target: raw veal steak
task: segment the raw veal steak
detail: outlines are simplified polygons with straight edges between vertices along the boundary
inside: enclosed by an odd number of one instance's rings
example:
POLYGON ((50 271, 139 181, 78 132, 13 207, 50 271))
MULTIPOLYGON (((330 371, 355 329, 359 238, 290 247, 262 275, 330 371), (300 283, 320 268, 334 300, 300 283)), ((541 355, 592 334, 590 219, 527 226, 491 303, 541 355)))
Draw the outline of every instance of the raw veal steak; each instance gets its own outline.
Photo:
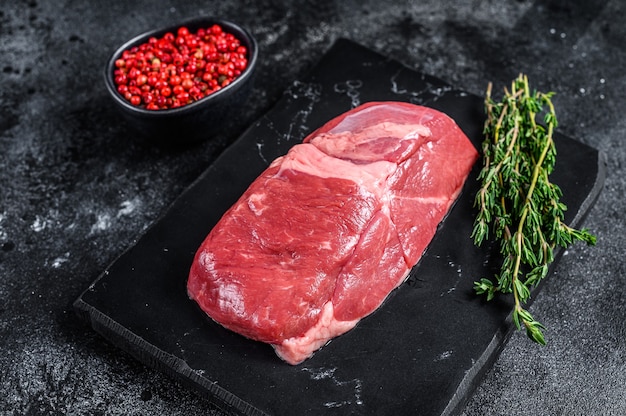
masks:
POLYGON ((278 355, 290 364, 300 363, 331 339, 353 328, 358 321, 378 308, 391 291, 405 280, 411 268, 417 263, 460 191, 479 154, 453 120, 444 114, 429 108, 399 102, 376 102, 362 105, 330 121, 274 161, 250 186, 241 197, 222 217, 197 251, 188 279, 188 293, 212 319, 224 326, 247 337, 273 345, 278 355))

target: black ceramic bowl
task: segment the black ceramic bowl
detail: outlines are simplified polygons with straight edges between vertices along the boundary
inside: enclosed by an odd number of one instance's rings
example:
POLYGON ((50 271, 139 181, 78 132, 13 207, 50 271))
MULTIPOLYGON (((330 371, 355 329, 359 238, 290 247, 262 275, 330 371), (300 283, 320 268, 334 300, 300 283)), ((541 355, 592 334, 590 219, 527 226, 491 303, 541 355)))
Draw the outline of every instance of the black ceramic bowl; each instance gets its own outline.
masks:
POLYGON ((135 132, 144 139, 155 143, 175 146, 197 142, 207 139, 219 132, 224 119, 229 115, 236 114, 238 108, 251 90, 253 74, 258 60, 258 47, 256 41, 248 31, 236 24, 229 21, 205 17, 186 21, 171 26, 143 33, 126 42, 115 51, 107 62, 105 70, 105 81, 106 87, 116 106, 135 132), (157 110, 150 110, 132 105, 118 92, 114 82, 115 62, 126 49, 145 43, 151 37, 160 38, 168 32, 176 33, 178 27, 185 26, 193 33, 200 28, 207 28, 218 23, 225 31, 234 35, 248 50, 248 64, 244 71, 229 85, 197 101, 177 108, 157 110))

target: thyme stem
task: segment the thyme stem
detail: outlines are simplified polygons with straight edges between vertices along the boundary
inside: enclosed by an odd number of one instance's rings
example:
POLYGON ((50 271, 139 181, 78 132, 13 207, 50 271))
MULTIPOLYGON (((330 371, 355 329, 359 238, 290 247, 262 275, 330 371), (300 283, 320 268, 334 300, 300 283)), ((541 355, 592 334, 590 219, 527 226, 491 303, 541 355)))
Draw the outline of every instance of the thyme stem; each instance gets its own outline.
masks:
POLYGON ((488 84, 485 102, 487 118, 484 129, 485 138, 483 144, 483 167, 479 175, 481 187, 475 198, 475 205, 478 209, 472 236, 476 246, 488 239, 490 230, 500 243, 500 252, 503 259, 499 274, 495 276, 495 282, 484 277, 474 283, 477 294, 486 294, 488 301, 498 293, 512 293, 514 299, 513 320, 518 329, 525 328, 528 336, 537 343, 545 344, 543 332, 544 326, 533 318, 523 305, 529 300, 532 289, 547 275, 548 267, 555 257, 553 251, 556 246, 566 247, 576 241, 596 244, 596 238, 587 229, 577 230, 563 223, 565 205, 559 201, 562 193, 558 186, 550 182, 549 177, 555 165, 556 151, 553 136, 557 121, 551 93, 531 92, 527 76, 521 75, 511 83, 511 93, 505 88, 501 103, 492 99, 492 83, 488 84), (544 125, 537 122, 537 115, 545 111, 544 125))

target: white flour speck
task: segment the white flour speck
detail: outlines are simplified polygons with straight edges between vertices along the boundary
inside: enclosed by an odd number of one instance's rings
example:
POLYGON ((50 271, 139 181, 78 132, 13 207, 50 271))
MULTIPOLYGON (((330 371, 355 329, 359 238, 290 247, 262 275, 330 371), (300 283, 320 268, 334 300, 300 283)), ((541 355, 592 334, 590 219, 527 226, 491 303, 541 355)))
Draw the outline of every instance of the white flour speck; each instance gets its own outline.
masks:
POLYGON ((449 351, 445 351, 442 353, 434 360, 435 362, 445 360, 449 358, 453 355, 453 351, 451 350, 447 350, 449 351))
POLYGON ((396 80, 397 76, 401 73, 399 72, 398 72, 392 76, 391 81, 391 91, 397 94, 404 94, 408 91, 405 89, 400 89, 396 80))
POLYGON ((2 214, 0 214, 0 239, 4 240, 8 238, 6 231, 4 231, 1 224, 5 218, 6 217, 4 213, 2 214))
POLYGON ((102 214, 98 214, 96 221, 92 226, 89 234, 93 234, 99 231, 103 231, 107 229, 111 226, 111 217, 109 214, 105 213, 100 213, 102 214))
POLYGON ((336 83, 334 86, 334 91, 338 93, 347 95, 351 100, 352 109, 360 105, 359 90, 362 87, 363 83, 361 80, 348 80, 341 83, 336 83))
POLYGON ((54 268, 59 268, 65 263, 70 260, 69 259, 70 254, 71 253, 67 252, 62 256, 58 257, 54 259, 51 265, 54 268))
POLYGON ((140 204, 139 198, 135 198, 131 200, 124 201, 120 204, 121 208, 119 210, 117 214, 117 218, 118 217, 131 214, 140 204))
POLYGON ((256 143, 257 148, 259 156, 266 164, 270 164, 269 163, 265 157, 262 152, 262 148, 264 144, 262 143, 256 143))
POLYGON ((47 225, 47 221, 40 216, 38 214, 35 219, 35 220, 31 226, 31 229, 36 232, 39 232, 45 229, 47 225))

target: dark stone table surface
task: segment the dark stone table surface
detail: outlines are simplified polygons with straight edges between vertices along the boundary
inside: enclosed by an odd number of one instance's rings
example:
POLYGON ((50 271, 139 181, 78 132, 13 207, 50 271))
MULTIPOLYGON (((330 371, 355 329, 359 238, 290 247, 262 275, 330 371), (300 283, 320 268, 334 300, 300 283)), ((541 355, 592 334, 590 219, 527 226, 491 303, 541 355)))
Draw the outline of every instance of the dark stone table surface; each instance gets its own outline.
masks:
POLYGON ((515 333, 464 409, 464 415, 626 415, 626 287, 626 197, 626 117, 626 3, 621 0, 454 1, 438 0, 390 2, 376 0, 256 1, 85 1, 3 0, 0 9, 0 414, 196 415, 220 414, 193 392, 111 345, 73 314, 72 302, 109 264, 137 239, 248 125, 268 111, 294 81, 304 76, 337 38, 346 37, 474 94, 483 94, 489 80, 501 88, 523 71, 537 89, 554 91, 561 132, 603 151, 607 157, 606 185, 585 223, 598 237, 597 247, 576 245, 568 249, 530 310, 547 326, 548 346, 536 347, 521 333, 515 333), (221 133, 209 141, 186 149, 170 150, 138 143, 110 103, 101 78, 106 57, 122 42, 140 32, 200 15, 222 16, 241 23, 254 34, 260 45, 261 61, 253 93, 240 112, 225 121, 221 133))

